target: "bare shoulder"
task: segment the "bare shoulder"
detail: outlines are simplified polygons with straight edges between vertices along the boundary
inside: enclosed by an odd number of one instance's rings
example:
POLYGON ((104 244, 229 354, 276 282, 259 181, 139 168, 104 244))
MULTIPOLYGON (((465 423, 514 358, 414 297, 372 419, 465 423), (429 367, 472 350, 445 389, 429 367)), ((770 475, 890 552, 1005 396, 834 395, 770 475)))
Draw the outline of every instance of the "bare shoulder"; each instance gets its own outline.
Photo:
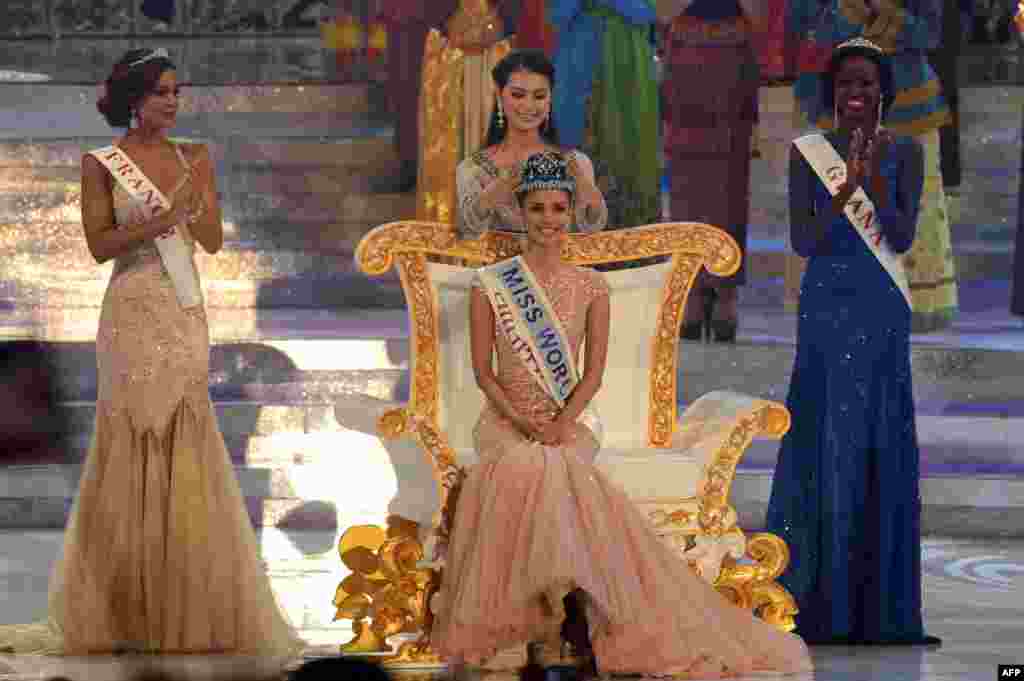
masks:
POLYGON ((191 139, 179 138, 171 138, 172 143, 179 149, 186 160, 192 167, 202 167, 210 165, 211 161, 210 151, 207 144, 203 142, 191 139))
POLYGON ((87 153, 83 155, 81 162, 81 171, 83 181, 99 182, 110 187, 113 179, 108 169, 91 153, 87 153))

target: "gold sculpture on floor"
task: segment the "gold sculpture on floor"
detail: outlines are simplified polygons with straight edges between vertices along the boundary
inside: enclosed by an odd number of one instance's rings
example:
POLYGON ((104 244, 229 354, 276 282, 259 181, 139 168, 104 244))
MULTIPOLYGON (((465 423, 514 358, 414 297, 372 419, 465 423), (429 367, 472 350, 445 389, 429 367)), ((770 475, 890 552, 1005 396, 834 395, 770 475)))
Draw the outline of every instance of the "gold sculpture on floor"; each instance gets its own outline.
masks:
MULTIPOLYGON (((383 275, 395 266, 401 278, 410 320, 411 374, 410 398, 407 406, 385 412, 378 421, 378 431, 383 438, 413 436, 422 446, 438 486, 439 504, 430 533, 440 545, 446 544, 458 488, 464 475, 441 421, 441 342, 438 294, 431 281, 429 259, 454 259, 481 267, 520 253, 522 238, 506 233, 486 233, 478 239, 459 241, 448 224, 412 221, 382 225, 366 235, 357 248, 356 261, 367 275, 383 275)), ((784 542, 770 533, 746 536, 736 524, 736 513, 727 500, 737 464, 755 435, 781 438, 791 423, 784 405, 750 398, 748 406, 715 427, 722 439, 703 466, 695 496, 663 507, 649 514, 657 532, 678 546, 681 556, 738 606, 751 609, 773 625, 792 631, 796 609, 792 597, 775 581, 788 564, 789 554, 784 542)), ((702 436, 685 421, 678 423, 676 400, 679 353, 678 331, 689 290, 702 266, 715 275, 726 276, 738 270, 741 254, 736 242, 722 230, 700 223, 670 223, 567 237, 563 258, 574 265, 591 265, 670 256, 670 271, 663 286, 651 351, 647 436, 649 448, 667 450, 702 436)), ((419 666, 439 663, 429 646, 430 598, 440 585, 441 571, 411 562, 411 557, 425 555, 420 528, 411 521, 393 517, 387 536, 366 534, 365 550, 377 558, 349 559, 365 577, 339 589, 339 615, 357 621, 356 638, 348 646, 349 652, 380 650, 382 640, 395 633, 424 632, 418 640, 406 644, 385 664, 419 666), (406 561, 388 559, 400 547, 406 561), (381 568, 384 564, 403 566, 387 572, 381 568), (378 574, 389 584, 377 584, 378 574)))
MULTIPOLYGON (((417 567, 423 556, 423 548, 418 537, 418 524, 396 516, 390 516, 387 530, 371 525, 355 526, 347 530, 340 541, 339 550, 342 561, 352 572, 338 587, 334 601, 337 609, 335 619, 352 619, 355 638, 340 647, 343 654, 385 653, 391 650, 386 640, 391 636, 404 633, 422 633, 427 604, 427 590, 433 579, 433 572, 417 567)), ((413 648, 415 644, 407 644, 398 650, 397 658, 403 657, 405 647, 413 648)))

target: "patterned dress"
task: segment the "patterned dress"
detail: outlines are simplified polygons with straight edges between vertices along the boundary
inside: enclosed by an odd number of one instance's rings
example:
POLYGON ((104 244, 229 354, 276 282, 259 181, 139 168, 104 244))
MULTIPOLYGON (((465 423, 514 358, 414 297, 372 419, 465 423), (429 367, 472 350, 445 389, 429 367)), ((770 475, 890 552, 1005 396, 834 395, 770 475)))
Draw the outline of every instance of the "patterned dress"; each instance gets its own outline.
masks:
MULTIPOLYGON (((545 605, 545 592, 556 585, 568 583, 584 591, 592 642, 601 672, 644 673, 676 673, 681 677, 703 678, 742 674, 756 670, 793 672, 811 669, 804 643, 733 605, 696 574, 655 533, 647 519, 622 491, 593 466, 600 446, 594 433, 577 423, 575 441, 563 446, 546 446, 526 440, 500 413, 487 405, 473 433, 479 461, 469 472, 458 499, 432 643, 441 654, 452 661, 478 662, 512 646, 539 639, 557 627, 545 605)), ((554 307, 577 357, 584 339, 591 303, 609 292, 602 273, 570 267, 538 279, 554 307)), ((557 414, 557 404, 539 387, 496 325, 497 378, 515 410, 549 423, 557 414)))
POLYGON ((745 258, 749 216, 751 141, 758 114, 759 69, 752 45, 753 27, 736 3, 725 0, 706 0, 697 7, 711 5, 710 18, 693 13, 693 5, 683 14, 673 19, 664 32, 666 78, 662 86, 664 129, 663 141, 670 172, 671 219, 704 222, 726 230, 737 242, 744 254, 740 271, 716 284, 743 285, 746 280, 745 258))
MULTIPOLYGON (((223 652, 289 656, 304 647, 279 607, 260 559, 258 543, 208 393, 209 337, 205 308, 182 309, 155 245, 149 242, 118 258, 102 304, 97 341, 98 395, 93 439, 64 538, 63 553, 51 577, 48 623, 0 628, 0 649, 78 655, 130 650, 160 653, 223 652)), ((115 182, 113 197, 117 224, 136 222, 141 214, 135 200, 115 182)), ((167 198, 171 201, 184 185, 190 171, 184 155, 176 145, 184 176, 167 198)))

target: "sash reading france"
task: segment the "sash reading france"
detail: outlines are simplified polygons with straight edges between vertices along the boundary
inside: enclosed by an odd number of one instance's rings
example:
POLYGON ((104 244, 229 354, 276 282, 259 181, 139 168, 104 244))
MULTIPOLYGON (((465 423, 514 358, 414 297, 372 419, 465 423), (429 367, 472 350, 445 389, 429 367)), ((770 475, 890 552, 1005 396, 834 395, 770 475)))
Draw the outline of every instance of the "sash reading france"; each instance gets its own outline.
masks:
POLYGON ((491 303, 499 326, 515 352, 552 398, 562 407, 578 382, 578 374, 567 337, 546 294, 523 259, 518 256, 479 270, 478 274, 491 303))

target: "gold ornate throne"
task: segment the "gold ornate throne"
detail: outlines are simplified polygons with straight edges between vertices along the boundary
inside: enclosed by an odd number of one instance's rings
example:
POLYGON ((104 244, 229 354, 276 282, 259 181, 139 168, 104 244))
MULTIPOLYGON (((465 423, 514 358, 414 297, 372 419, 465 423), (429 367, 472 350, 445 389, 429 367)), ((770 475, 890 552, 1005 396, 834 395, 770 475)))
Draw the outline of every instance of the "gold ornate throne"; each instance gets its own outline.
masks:
MULTIPOLYGON (((594 400, 604 427, 603 448, 595 464, 630 494, 665 541, 676 547, 683 559, 741 608, 749 608, 782 629, 792 630, 796 608, 792 598, 775 580, 789 563, 784 541, 770 534, 745 535, 727 498, 738 461, 755 436, 781 437, 789 428, 790 416, 784 405, 730 392, 713 392, 698 399, 677 419, 678 331, 687 296, 701 266, 720 276, 737 270, 741 250, 724 231, 701 223, 669 223, 569 237, 563 254, 567 261, 581 266, 670 256, 669 261, 604 273, 611 290, 611 341, 603 388, 594 400)), ((356 255, 360 269, 372 276, 397 268, 407 301, 410 327, 411 395, 407 405, 381 411, 378 432, 384 438, 414 437, 428 460, 439 492, 432 523, 391 515, 388 529, 354 526, 343 535, 339 549, 353 576, 341 583, 335 598, 339 618, 353 618, 355 638, 341 648, 344 653, 378 653, 391 651, 387 638, 405 633, 406 641, 389 661, 393 664, 427 665, 440 663, 429 649, 430 601, 443 575, 443 560, 433 561, 433 546, 445 544, 459 484, 466 468, 475 462, 471 433, 484 403, 471 367, 468 334, 468 300, 474 269, 520 253, 520 238, 508 233, 487 233, 477 240, 460 241, 447 224, 409 221, 376 227, 359 244, 356 255), (451 261, 471 263, 467 266, 444 264, 451 261)))

